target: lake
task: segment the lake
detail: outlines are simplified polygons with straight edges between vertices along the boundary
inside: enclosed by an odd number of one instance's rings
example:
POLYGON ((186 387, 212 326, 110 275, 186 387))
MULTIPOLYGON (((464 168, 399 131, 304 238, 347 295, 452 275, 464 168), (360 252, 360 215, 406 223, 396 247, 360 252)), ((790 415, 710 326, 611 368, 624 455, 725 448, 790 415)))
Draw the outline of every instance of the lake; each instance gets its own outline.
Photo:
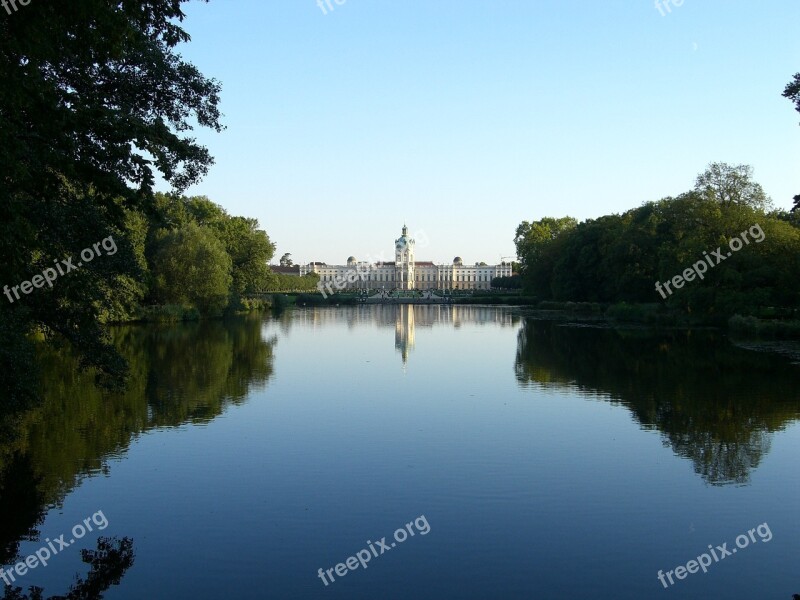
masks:
POLYGON ((282 314, 203 323, 116 327, 113 339, 131 365, 130 386, 124 394, 99 390, 65 350, 42 350, 44 402, 16 421, 4 423, 0 448, 0 550, 5 571, 42 548, 55 548, 46 562, 15 576, 15 585, 44 587, 46 595, 64 594, 77 575, 86 576, 80 550, 95 548, 99 537, 129 538, 131 565, 109 575, 108 599, 317 599, 502 599, 789 598, 800 591, 797 559, 800 548, 800 367, 781 355, 742 348, 714 330, 613 329, 546 320, 514 307, 373 305, 352 307, 296 309, 282 314), (46 546, 63 534, 66 547, 46 546))

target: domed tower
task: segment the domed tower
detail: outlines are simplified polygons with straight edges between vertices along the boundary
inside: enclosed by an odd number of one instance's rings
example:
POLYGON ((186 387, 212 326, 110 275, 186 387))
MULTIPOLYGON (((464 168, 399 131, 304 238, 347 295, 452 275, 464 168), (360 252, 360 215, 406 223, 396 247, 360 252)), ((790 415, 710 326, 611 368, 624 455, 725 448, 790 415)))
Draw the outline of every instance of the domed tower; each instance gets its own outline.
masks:
POLYGON ((408 229, 404 223, 402 230, 402 235, 395 242, 395 279, 398 289, 409 290, 414 289, 415 285, 415 277, 414 266, 415 262, 414 251, 415 241, 408 234, 408 229))
POLYGON ((350 267, 355 267, 357 264, 357 260, 355 257, 351 256, 347 259, 347 266, 350 267))

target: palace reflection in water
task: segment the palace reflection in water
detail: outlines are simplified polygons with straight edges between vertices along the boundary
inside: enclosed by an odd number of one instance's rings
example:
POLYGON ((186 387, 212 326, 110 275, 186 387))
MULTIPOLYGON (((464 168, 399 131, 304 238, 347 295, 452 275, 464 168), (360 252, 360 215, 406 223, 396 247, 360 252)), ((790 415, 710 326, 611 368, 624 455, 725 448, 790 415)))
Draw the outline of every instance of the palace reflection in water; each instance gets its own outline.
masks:
POLYGON ((403 363, 407 363, 409 356, 415 345, 415 332, 416 326, 427 330, 437 326, 459 328, 464 324, 492 325, 509 328, 519 322, 520 316, 514 309, 483 306, 388 304, 375 304, 366 306, 331 308, 311 308, 295 312, 291 321, 308 325, 323 326, 334 323, 344 322, 352 329, 360 325, 369 325, 395 329, 395 347, 401 355, 403 363))

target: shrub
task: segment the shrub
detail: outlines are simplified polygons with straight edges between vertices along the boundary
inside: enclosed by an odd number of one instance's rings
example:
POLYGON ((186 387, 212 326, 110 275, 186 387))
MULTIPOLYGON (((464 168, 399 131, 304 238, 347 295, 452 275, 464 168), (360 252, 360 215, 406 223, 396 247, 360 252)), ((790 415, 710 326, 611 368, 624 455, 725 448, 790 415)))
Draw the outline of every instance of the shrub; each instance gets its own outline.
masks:
POLYGON ((165 305, 140 307, 136 316, 135 320, 145 322, 169 323, 173 322, 190 321, 194 321, 199 320, 201 315, 198 310, 194 307, 171 304, 165 305))
POLYGON ((752 316, 743 316, 738 314, 731 317, 728 321, 728 327, 731 332, 741 334, 762 337, 785 338, 800 338, 800 321, 763 320, 752 316))

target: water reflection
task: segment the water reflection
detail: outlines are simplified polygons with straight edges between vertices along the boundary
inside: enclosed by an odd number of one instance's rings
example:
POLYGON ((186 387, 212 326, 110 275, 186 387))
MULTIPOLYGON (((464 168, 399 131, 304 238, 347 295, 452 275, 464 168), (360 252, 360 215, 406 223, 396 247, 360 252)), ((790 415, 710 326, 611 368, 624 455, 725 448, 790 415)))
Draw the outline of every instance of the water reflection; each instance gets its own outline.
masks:
POLYGON ((395 347, 401 357, 403 364, 407 363, 410 353, 415 347, 415 332, 417 327, 428 328, 439 326, 458 328, 465 324, 490 325, 505 327, 516 325, 521 317, 511 309, 483 306, 423 305, 399 304, 401 305, 379 304, 336 309, 328 308, 309 308, 295 313, 281 322, 282 331, 287 332, 292 320, 300 323, 322 327, 345 322, 350 330, 360 325, 374 325, 380 328, 395 328, 395 347))
POLYGON ((562 327, 556 323, 526 318, 519 332, 515 369, 520 385, 548 388, 567 388, 604 396, 627 407, 644 428, 657 428, 676 454, 691 460, 697 473, 710 484, 748 484, 751 474, 769 451, 773 432, 780 430, 800 416, 800 370, 775 355, 748 351, 735 347, 720 334, 708 332, 697 333, 674 331, 657 333, 646 330, 615 330, 580 327, 562 327))
POLYGON ((403 362, 405 365, 408 359, 409 351, 414 348, 415 340, 415 311, 413 305, 402 305, 398 307, 398 311, 395 328, 395 347, 401 354, 403 362))
POLYGON ((108 460, 125 452, 134 437, 153 428, 178 426, 187 423, 203 425, 221 414, 228 406, 242 403, 254 387, 266 385, 272 375, 275 338, 265 339, 260 318, 223 322, 209 322, 177 325, 120 327, 113 331, 114 343, 130 364, 129 390, 122 394, 109 393, 96 388, 91 373, 79 373, 76 359, 65 350, 42 349, 42 404, 14 419, 11 433, 0 443, 0 510, 4 516, 0 521, 0 564, 6 565, 18 559, 20 541, 39 539, 38 528, 49 509, 57 505, 83 478, 108 471, 108 460))
POLYGON ((22 540, 35 539, 39 533, 36 528, 42 523, 46 501, 45 495, 42 489, 42 476, 36 472, 29 455, 19 452, 7 457, 0 473, 0 514, 8 516, 0 520, 0 565, 7 565, 15 561, 18 556, 19 545, 22 540))
MULTIPOLYGON (((97 542, 97 550, 81 550, 82 561, 90 566, 90 570, 85 579, 78 574, 66 595, 49 596, 46 600, 94 600, 103 598, 103 594, 113 585, 118 585, 126 572, 133 564, 135 555, 133 548, 133 540, 126 537, 120 540, 113 538, 106 538, 100 537, 97 542)), ((2 600, 44 600, 43 589, 34 585, 29 588, 30 594, 23 592, 21 587, 15 586, 7 586, 2 600)))

